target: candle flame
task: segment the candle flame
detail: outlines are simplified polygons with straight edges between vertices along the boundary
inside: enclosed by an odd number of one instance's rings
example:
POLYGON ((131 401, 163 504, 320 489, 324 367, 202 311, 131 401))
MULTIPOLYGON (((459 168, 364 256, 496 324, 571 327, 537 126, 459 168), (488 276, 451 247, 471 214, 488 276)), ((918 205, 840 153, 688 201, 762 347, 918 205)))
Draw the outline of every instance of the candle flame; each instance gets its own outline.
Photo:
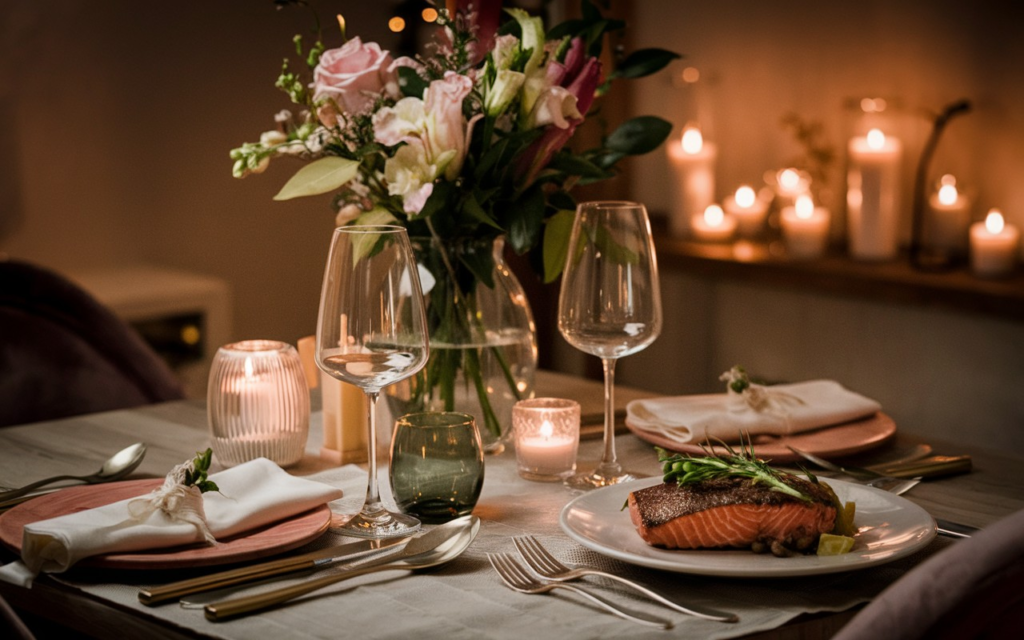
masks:
POLYGON ((988 232, 994 235, 999 234, 1003 231, 1005 224, 1004 218, 1001 212, 997 209, 991 209, 988 213, 985 220, 985 227, 988 232))
POLYGON ((724 221, 724 212, 720 206, 716 205, 710 205, 705 209, 704 216, 704 220, 709 227, 718 227, 722 225, 724 221))
POLYGON ((346 22, 342 14, 337 14, 337 21, 342 35, 342 39, 346 41, 346 22))
POLYGON ((797 217, 803 219, 809 219, 812 217, 814 209, 814 204, 812 198, 806 195, 801 195, 796 199, 795 206, 795 212, 797 217))
POLYGON ((246 356, 244 363, 244 373, 246 380, 251 380, 254 376, 254 368, 251 357, 246 356))
POLYGON ((735 201, 737 205, 743 208, 748 208, 754 205, 756 197, 754 190, 750 186, 744 185, 737 189, 735 196, 735 201))
POLYGON ((944 174, 940 179, 940 185, 956 185, 956 179, 953 175, 949 174, 944 174))
POLYGON ((797 189, 801 181, 799 173, 795 169, 787 168, 778 173, 777 179, 780 185, 785 189, 791 191, 797 189))
POLYGON ((699 154, 703 146, 703 138, 700 129, 692 126, 685 128, 681 138, 681 145, 685 153, 692 155, 699 154))
POLYGON ((886 139, 884 133, 876 128, 869 131, 866 138, 868 147, 875 151, 884 149, 886 139))
POLYGON ((946 205, 952 205, 956 203, 958 198, 958 191, 955 185, 951 184, 943 184, 938 191, 938 199, 941 204, 946 205))
POLYGON ((546 439, 550 438, 553 434, 553 426, 551 422, 547 420, 544 420, 539 430, 539 434, 546 439))

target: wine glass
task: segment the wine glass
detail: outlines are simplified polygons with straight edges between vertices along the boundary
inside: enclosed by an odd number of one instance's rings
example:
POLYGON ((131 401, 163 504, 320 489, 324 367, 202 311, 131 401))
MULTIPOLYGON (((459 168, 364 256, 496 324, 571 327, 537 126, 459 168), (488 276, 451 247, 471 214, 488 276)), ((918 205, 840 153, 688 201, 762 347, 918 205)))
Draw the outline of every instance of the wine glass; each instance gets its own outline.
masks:
POLYGON ((566 484, 575 489, 585 490, 619 483, 639 477, 623 470, 616 458, 614 435, 614 370, 617 359, 640 351, 653 342, 661 332, 662 314, 658 270, 648 217, 644 206, 638 203, 615 201, 582 202, 578 207, 571 234, 566 265, 563 273, 559 298, 558 327, 564 338, 574 347, 602 359, 604 374, 604 449, 600 464, 593 470, 580 472, 566 480, 566 484))
POLYGON ((367 538, 386 538, 404 536, 419 529, 420 521, 413 517, 388 511, 381 501, 378 489, 376 439, 376 401, 382 388, 413 375, 426 364, 428 356, 428 334, 418 271, 406 230, 397 226, 349 226, 336 229, 333 236, 324 276, 316 336, 316 363, 328 375, 361 388, 368 398, 368 481, 366 497, 362 510, 342 527, 346 534, 367 538))

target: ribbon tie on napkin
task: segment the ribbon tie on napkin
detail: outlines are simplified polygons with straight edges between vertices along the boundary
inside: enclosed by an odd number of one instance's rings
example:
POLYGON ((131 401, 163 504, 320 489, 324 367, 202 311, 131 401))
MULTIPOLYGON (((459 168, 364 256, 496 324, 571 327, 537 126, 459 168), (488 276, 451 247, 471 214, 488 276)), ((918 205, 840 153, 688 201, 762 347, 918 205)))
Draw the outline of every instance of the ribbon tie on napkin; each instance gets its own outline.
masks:
MULTIPOLYGON (((26 525, 24 529, 21 561, 0 567, 0 579, 28 587, 39 572, 63 572, 83 558, 108 553, 123 553, 184 545, 204 541, 205 535, 194 523, 169 516, 162 508, 155 508, 137 518, 133 516, 132 503, 145 502, 149 495, 26 525)), ((260 458, 210 476, 220 490, 200 494, 209 532, 217 539, 229 537, 306 511, 341 497, 342 491, 328 485, 292 476, 267 459, 260 458)))
POLYGON ((632 428, 659 434, 681 444, 697 443, 713 439, 736 443, 742 434, 781 436, 839 424, 871 416, 882 408, 878 402, 846 389, 836 382, 828 380, 816 380, 758 388, 764 393, 754 395, 730 393, 668 397, 632 401, 627 406, 627 420, 632 428))

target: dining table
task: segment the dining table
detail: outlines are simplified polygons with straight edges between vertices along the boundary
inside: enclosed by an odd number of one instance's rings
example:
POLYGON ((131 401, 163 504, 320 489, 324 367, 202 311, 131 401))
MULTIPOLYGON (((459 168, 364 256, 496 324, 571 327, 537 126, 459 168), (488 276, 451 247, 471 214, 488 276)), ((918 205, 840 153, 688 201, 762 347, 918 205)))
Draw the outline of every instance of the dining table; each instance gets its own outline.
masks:
MULTIPOLYGON (((482 638, 829 638, 889 585, 924 560, 962 541, 937 535, 915 553, 887 562, 823 574, 790 576, 758 575, 754 566, 747 575, 712 575, 647 567, 604 554, 569 537, 559 520, 567 504, 582 495, 557 482, 528 481, 518 475, 514 449, 510 445, 504 452, 486 456, 483 489, 473 512, 481 521, 480 533, 465 553, 445 565, 421 571, 394 570, 346 580, 281 606, 219 623, 205 619, 201 605, 224 594, 196 595, 190 604, 141 605, 138 590, 234 566, 202 566, 91 568, 84 562, 64 573, 41 575, 29 589, 0 582, 0 595, 24 615, 95 637, 196 638, 439 638, 476 640, 482 638), (566 591, 532 596, 507 589, 487 559, 489 553, 515 553, 513 537, 531 535, 565 563, 591 566, 636 580, 678 602, 735 613, 739 622, 714 622, 671 611, 601 579, 586 579, 592 589, 638 613, 671 621, 671 630, 650 629, 611 615, 566 591)), ((145 442, 149 452, 129 480, 162 478, 170 469, 211 445, 205 400, 189 399, 0 429, 0 487, 16 487, 50 475, 91 473, 113 452, 135 442, 145 442)), ((1023 459, 1015 454, 989 450, 980 442, 939 442, 899 431, 892 440, 858 456, 861 462, 892 448, 926 445, 935 453, 972 456, 971 472, 926 479, 902 496, 935 517, 982 528, 1024 507, 1023 459)), ((366 465, 337 465, 321 459, 322 423, 315 389, 305 458, 286 471, 339 487, 345 495, 329 505, 338 519, 359 509, 365 494, 366 465)), ((584 418, 578 461, 598 461, 602 451, 600 420, 603 404, 602 383, 552 371, 538 371, 534 394, 580 401, 584 418)), ((623 428, 620 420, 614 443, 623 466, 642 475, 657 476, 661 468, 653 445, 623 428)), ((283 555, 300 553, 352 540, 331 529, 283 555)), ((615 407, 658 394, 621 385, 615 389, 615 407)), ((385 503, 390 499, 385 464, 380 482, 385 503)), ((17 559, 11 548, 1 550, 0 560, 6 563, 17 559)), ((302 582, 308 574, 289 576, 281 584, 302 582)))

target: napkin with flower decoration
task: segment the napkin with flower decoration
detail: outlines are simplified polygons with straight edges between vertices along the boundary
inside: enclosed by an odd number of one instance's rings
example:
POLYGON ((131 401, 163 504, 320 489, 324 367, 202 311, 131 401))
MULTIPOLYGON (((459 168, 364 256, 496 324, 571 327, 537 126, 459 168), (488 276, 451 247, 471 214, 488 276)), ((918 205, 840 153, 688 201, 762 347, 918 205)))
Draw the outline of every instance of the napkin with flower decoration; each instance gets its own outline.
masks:
POLYGON ((881 409, 878 402, 851 391, 831 379, 770 386, 750 385, 740 393, 731 390, 727 393, 654 398, 634 401, 627 404, 627 421, 632 428, 656 433, 680 444, 701 443, 711 439, 732 443, 740 441, 740 435, 772 435, 781 436, 839 424, 872 416, 881 409))
POLYGON ((101 554, 158 549, 228 537, 296 515, 341 497, 342 491, 325 484, 292 476, 267 459, 260 458, 210 476, 220 490, 197 494, 201 504, 185 505, 189 499, 183 495, 172 497, 170 513, 166 508, 146 508, 151 496, 168 489, 168 484, 153 494, 29 524, 24 529, 21 560, 0 567, 0 580, 28 587, 39 572, 63 572, 83 558, 101 554), (193 516, 200 513, 201 523, 193 516))

